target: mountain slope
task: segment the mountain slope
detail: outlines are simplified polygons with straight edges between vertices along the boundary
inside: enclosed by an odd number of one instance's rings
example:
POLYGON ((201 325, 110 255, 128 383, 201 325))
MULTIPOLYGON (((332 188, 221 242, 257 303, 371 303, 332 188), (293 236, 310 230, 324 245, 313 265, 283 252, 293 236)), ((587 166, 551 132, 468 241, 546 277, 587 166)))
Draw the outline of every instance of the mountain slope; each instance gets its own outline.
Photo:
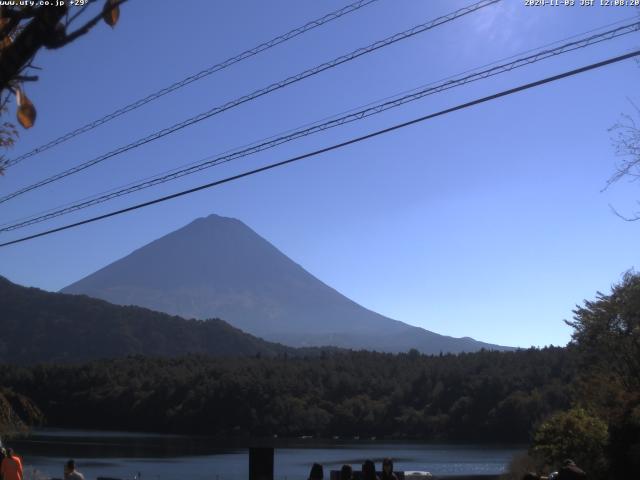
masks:
POLYGON ((101 358, 110 358, 136 354, 155 356, 175 356, 190 353, 199 353, 217 356, 294 354, 294 350, 285 346, 271 343, 244 333, 223 321, 215 319, 206 321, 188 320, 138 307, 125 307, 82 296, 46 292, 38 289, 21 287, 0 276, 0 363, 27 364, 41 362, 75 362, 101 358))
POLYGON ((415 348, 426 353, 474 351, 484 348, 497 349, 505 348, 464 338, 447 337, 388 318, 362 307, 314 277, 239 220, 212 215, 200 219, 145 246, 62 290, 66 293, 80 293, 122 305, 137 305, 189 318, 222 318, 242 330, 269 340, 282 342, 294 346, 330 345, 396 352, 415 348))

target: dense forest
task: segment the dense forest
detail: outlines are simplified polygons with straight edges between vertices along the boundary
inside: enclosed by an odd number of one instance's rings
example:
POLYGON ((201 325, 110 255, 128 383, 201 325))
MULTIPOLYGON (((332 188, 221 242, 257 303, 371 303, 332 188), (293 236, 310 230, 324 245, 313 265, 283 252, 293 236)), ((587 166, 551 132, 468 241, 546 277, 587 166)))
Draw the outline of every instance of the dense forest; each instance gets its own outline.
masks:
POLYGON ((31 398, 42 410, 49 424, 69 427, 130 429, 222 435, 281 436, 347 436, 412 437, 426 439, 504 441, 528 442, 533 425, 551 413, 570 406, 570 379, 576 373, 571 351, 559 348, 513 352, 482 352, 462 355, 424 356, 414 352, 397 355, 366 352, 354 352, 303 358, 218 358, 191 356, 176 359, 133 357, 74 366, 42 365, 29 368, 3 367, 3 383, 31 398))
POLYGON ((296 350, 249 335, 221 320, 215 319, 205 321, 189 320, 133 306, 117 306, 104 301, 82 296, 46 292, 35 288, 24 288, 0 276, 0 362, 20 364, 43 362, 74 362, 105 358, 121 357, 133 354, 157 356, 174 356, 188 353, 200 353, 214 356, 233 355, 258 355, 296 354, 296 350))
MULTIPOLYGON (((506 352, 482 351, 474 353, 425 356, 414 350, 403 354, 315 350, 311 355, 288 350, 231 357, 193 354, 174 358, 142 355, 77 364, 2 365, 2 395, 30 408, 22 420, 43 421, 50 426, 205 434, 223 438, 286 437, 303 435, 492 442, 530 442, 531 461, 537 470, 573 457, 590 471, 590 478, 637 478, 640 473, 640 275, 628 274, 608 295, 602 294, 574 310, 572 342, 568 346, 506 352)), ((62 336, 63 349, 85 348, 62 336)))

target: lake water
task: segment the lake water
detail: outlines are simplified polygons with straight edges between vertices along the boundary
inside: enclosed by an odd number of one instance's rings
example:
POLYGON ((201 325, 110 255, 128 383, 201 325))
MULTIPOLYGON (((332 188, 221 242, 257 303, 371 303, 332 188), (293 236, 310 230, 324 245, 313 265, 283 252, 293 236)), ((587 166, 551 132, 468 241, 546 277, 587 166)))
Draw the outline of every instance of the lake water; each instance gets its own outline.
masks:
MULTIPOLYGON (((88 480, 92 480, 99 476, 131 479, 140 472, 142 480, 248 480, 248 449, 239 447, 222 448, 214 441, 199 437, 131 433, 60 430, 38 430, 28 438, 14 441, 10 444, 22 458, 25 466, 25 479, 54 477, 61 478, 63 465, 70 458, 75 458, 78 468, 88 480)), ((307 479, 311 463, 318 462, 324 465, 326 479, 330 470, 337 470, 345 463, 352 464, 355 470, 368 458, 375 461, 378 469, 384 456, 392 456, 397 471, 415 470, 428 471, 435 475, 502 474, 513 456, 526 450, 521 446, 498 446, 398 443, 383 441, 322 441, 301 439, 290 441, 277 440, 274 459, 276 480, 302 480, 307 479)))

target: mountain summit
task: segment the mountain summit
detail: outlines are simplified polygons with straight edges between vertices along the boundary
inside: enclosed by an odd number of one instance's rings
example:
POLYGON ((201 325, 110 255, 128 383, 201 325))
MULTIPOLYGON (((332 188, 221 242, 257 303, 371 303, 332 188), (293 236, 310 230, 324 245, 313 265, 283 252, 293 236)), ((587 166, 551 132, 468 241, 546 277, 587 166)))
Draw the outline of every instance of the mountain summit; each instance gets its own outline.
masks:
POLYGON ((441 335, 388 318, 362 307, 313 276, 239 220, 215 215, 196 220, 184 227, 148 244, 123 258, 63 289, 64 293, 83 294, 121 305, 136 305, 183 317, 200 319, 221 318, 244 331, 271 341, 281 342, 293 346, 316 346, 325 345, 393 352, 406 351, 413 348, 426 353, 474 351, 481 349, 506 349, 500 346, 483 343, 469 338, 455 338, 441 335))

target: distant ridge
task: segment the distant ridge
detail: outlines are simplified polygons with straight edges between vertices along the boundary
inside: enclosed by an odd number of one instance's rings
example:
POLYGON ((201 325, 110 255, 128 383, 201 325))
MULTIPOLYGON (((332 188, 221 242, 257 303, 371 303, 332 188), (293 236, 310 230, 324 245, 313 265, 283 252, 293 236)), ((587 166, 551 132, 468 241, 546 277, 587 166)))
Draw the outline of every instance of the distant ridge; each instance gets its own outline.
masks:
POLYGON ((34 288, 19 286, 0 276, 0 363, 29 364, 44 362, 71 363, 97 359, 139 355, 172 357, 191 353, 215 356, 294 355, 306 353, 282 345, 271 343, 242 332, 221 320, 215 319, 205 321, 188 320, 138 307, 128 307, 113 305, 104 301, 81 296, 47 292, 34 288))
POLYGON ((182 228, 162 237, 63 289, 64 293, 83 294, 121 305, 137 305, 187 318, 222 318, 242 330, 265 339, 297 347, 327 345, 392 352, 402 352, 414 348, 424 353, 450 352, 455 353, 476 351, 482 349, 506 350, 511 348, 481 342, 468 338, 456 338, 441 335, 388 318, 360 306, 313 276, 239 220, 215 215, 196 220, 182 228))

